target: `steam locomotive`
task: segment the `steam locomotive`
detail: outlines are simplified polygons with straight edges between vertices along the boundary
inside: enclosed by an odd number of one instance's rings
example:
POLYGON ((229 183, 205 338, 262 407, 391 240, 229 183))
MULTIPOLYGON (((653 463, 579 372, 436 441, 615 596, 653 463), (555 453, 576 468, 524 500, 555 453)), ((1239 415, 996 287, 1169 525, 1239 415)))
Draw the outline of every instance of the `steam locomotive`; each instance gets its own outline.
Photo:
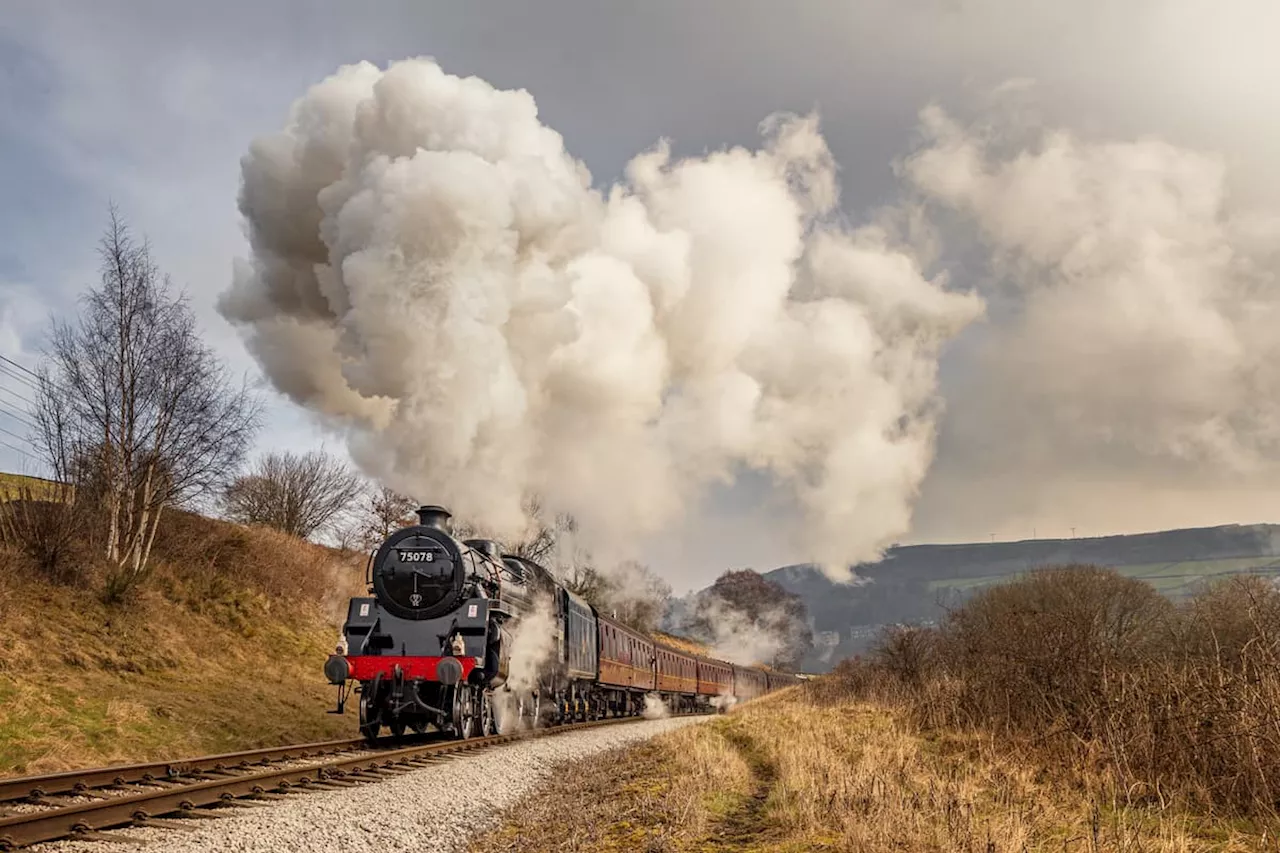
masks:
POLYGON ((517 728, 639 714, 656 700, 672 711, 710 710, 797 682, 794 676, 692 655, 661 643, 603 614, 562 586, 542 565, 502 551, 492 539, 455 539, 449 511, 437 505, 418 508, 418 523, 392 533, 370 557, 365 576, 372 596, 350 599, 341 648, 324 663, 325 676, 339 689, 336 713, 342 713, 353 688, 359 699, 359 728, 366 740, 375 741, 384 726, 398 739, 409 730, 421 733, 432 727, 460 740, 517 728), (529 673, 512 680, 513 633, 517 630, 525 647, 547 651, 529 673))

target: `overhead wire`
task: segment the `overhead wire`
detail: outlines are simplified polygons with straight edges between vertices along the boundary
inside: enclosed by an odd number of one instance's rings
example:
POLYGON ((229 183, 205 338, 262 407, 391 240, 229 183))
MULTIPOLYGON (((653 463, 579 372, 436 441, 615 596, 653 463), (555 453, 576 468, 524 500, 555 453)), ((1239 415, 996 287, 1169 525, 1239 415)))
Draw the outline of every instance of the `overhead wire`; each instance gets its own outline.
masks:
POLYGON ((31 399, 15 392, 0 383, 0 392, 4 392, 15 398, 27 407, 27 411, 36 404, 31 399))
POLYGON ((31 380, 22 374, 0 362, 0 375, 6 376, 24 385, 32 391, 38 390, 37 385, 31 380))
POLYGON ((0 439, 0 445, 10 449, 36 462, 41 462, 42 460, 28 452, 17 447, 2 439, 0 439))
MULTIPOLYGON (((26 387, 22 390, 39 391, 40 376, 34 371, 11 358, 0 354, 0 376, 6 377, 26 387)), ((31 398, 6 384, 0 384, 0 390, 27 406, 21 413, 16 406, 0 399, 0 414, 8 417, 31 429, 36 428, 30 417, 30 407, 35 405, 31 398)), ((34 462, 41 462, 35 442, 28 436, 23 436, 0 425, 0 432, 14 439, 30 450, 26 449, 0 437, 0 445, 34 462)))
POLYGON ((0 425, 0 431, 22 442, 26 443, 34 449, 35 446, 29 436, 20 435, 0 425))
POLYGON ((0 414, 8 417, 21 423, 28 428, 35 429, 37 425, 29 419, 29 412, 20 412, 16 409, 0 400, 0 414))
POLYGON ((40 378, 38 374, 16 361, 0 354, 0 361, 12 366, 22 372, 37 380, 40 378))

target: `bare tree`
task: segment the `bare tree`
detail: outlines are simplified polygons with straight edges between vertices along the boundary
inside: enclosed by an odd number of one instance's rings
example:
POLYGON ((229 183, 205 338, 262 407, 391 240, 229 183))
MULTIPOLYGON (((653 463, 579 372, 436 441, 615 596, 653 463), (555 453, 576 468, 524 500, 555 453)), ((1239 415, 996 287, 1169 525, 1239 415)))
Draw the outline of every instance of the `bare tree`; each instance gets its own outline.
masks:
POLYGON ((419 504, 412 498, 401 494, 385 486, 381 486, 369 496, 367 510, 370 533, 382 540, 395 530, 415 523, 416 519, 414 511, 419 504))
POLYGON ((265 525, 302 538, 307 538, 335 523, 352 508, 363 488, 360 477, 339 460, 322 451, 312 451, 305 454, 273 453, 263 456, 249 472, 237 478, 226 488, 223 497, 224 510, 229 518, 240 523, 265 525))
POLYGON ((672 587, 646 565, 633 561, 619 564, 603 578, 604 588, 601 593, 602 607, 625 623, 641 630, 650 631, 658 627, 671 599, 672 587))
POLYGON ((77 319, 53 323, 45 366, 41 368, 34 411, 37 439, 58 480, 76 485, 77 502, 100 510, 104 553, 108 565, 107 598, 117 600, 147 577, 151 549, 162 512, 166 507, 195 504, 218 489, 241 462, 257 429, 260 407, 245 383, 236 388, 219 360, 200 338, 193 314, 184 296, 171 294, 169 281, 153 263, 148 243, 136 241, 113 205, 106 231, 100 242, 101 281, 85 295, 77 319))
POLYGON ((525 511, 532 523, 524 538, 508 546, 508 552, 543 565, 559 557, 563 559, 565 555, 557 553, 563 550, 562 545, 577 533, 577 521, 572 515, 561 513, 551 516, 537 495, 525 500, 525 511))
POLYGON ((417 501, 385 486, 380 486, 375 489, 364 491, 352 522, 339 532, 344 547, 368 550, 375 547, 396 530, 416 523, 414 512, 418 505, 417 501))
POLYGON ((578 563, 558 573, 560 581, 568 591, 582 598, 595 606, 604 607, 604 596, 607 589, 606 579, 597 569, 590 565, 583 563, 578 563))

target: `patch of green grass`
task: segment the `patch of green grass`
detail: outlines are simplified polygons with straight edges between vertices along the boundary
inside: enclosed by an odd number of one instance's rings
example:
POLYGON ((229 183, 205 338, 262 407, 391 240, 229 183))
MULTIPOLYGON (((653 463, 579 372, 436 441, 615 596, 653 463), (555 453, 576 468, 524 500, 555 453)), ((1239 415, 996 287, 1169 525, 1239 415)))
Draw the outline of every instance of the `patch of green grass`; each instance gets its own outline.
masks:
MULTIPOLYGON (((1265 555, 1252 557, 1143 564, 1113 567, 1117 573, 1149 583, 1163 594, 1175 599, 1189 596, 1199 583, 1238 574, 1280 575, 1280 558, 1265 555)), ((942 579, 929 582, 927 588, 931 593, 942 590, 968 592, 985 587, 1014 581, 1024 576, 1027 572, 1017 572, 942 579)))

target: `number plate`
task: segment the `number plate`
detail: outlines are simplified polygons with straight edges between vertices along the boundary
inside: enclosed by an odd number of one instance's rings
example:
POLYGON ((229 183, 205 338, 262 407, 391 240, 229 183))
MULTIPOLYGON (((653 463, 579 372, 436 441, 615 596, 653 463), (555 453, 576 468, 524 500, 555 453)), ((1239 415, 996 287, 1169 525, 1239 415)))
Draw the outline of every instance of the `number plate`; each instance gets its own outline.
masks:
POLYGON ((397 549, 398 559, 403 563, 430 563, 435 561, 436 555, 434 551, 423 549, 397 549))

